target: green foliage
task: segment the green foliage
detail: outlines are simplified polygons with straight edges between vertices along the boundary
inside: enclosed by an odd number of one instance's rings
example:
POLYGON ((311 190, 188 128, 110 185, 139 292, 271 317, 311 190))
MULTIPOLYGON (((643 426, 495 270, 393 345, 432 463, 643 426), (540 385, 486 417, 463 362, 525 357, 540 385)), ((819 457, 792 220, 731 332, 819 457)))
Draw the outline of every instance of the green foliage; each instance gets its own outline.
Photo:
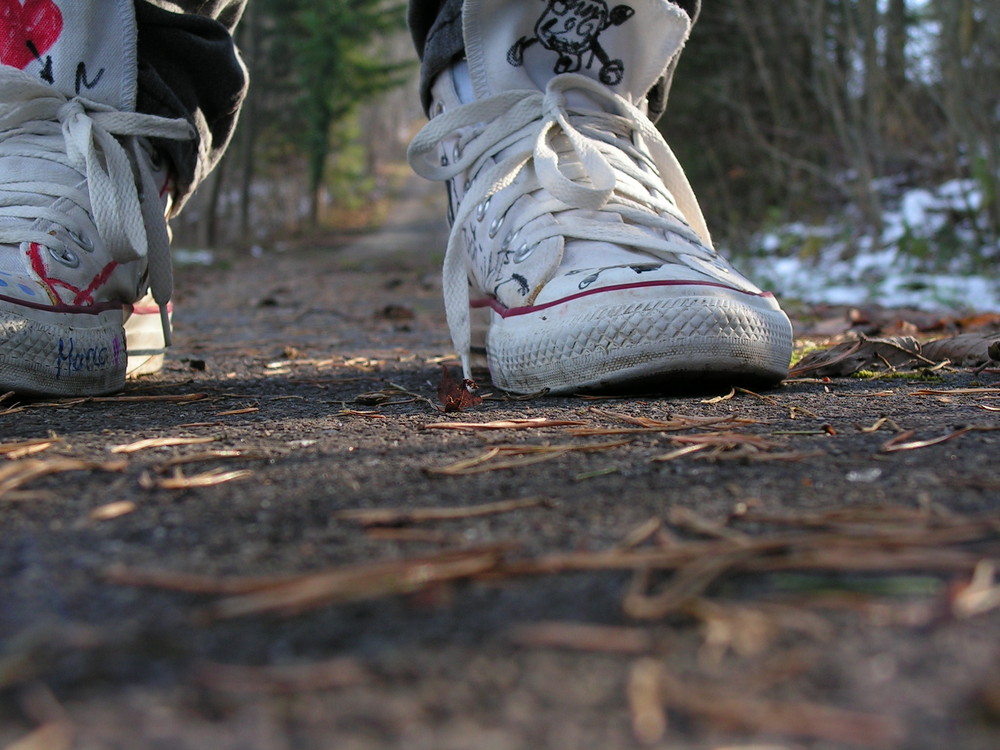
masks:
POLYGON ((317 212, 317 194, 325 178, 330 152, 344 148, 349 139, 342 126, 358 105, 402 83, 412 66, 410 62, 387 62, 380 58, 378 40, 405 29, 405 3, 380 0, 264 0, 265 10, 272 20, 274 41, 271 52, 276 66, 287 66, 289 82, 297 93, 285 124, 287 138, 293 140, 306 157, 314 220, 317 212))

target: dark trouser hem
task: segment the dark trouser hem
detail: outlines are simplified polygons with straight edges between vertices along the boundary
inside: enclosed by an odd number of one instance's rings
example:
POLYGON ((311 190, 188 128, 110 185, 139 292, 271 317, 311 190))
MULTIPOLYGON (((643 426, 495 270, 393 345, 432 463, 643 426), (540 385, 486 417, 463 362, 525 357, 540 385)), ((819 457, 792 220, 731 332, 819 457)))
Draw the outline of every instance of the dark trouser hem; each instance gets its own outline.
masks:
POLYGON ((156 141, 157 148, 172 162, 177 182, 177 208, 217 164, 231 138, 248 85, 247 75, 232 38, 232 32, 248 0, 203 0, 199 2, 169 2, 165 0, 135 0, 138 31, 138 86, 137 111, 170 118, 185 118, 194 125, 198 133, 198 142, 156 141))

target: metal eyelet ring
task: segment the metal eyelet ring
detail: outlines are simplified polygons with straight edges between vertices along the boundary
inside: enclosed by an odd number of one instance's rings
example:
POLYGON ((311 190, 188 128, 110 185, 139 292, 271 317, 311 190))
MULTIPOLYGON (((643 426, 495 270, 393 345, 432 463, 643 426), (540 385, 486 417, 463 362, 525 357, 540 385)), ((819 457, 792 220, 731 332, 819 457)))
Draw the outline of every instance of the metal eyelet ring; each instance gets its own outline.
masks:
POLYGON ((456 163, 460 160, 463 152, 460 144, 456 143, 453 149, 452 154, 453 159, 456 163))
POLYGON ((512 232, 507 234, 504 239, 501 245, 501 251, 506 252, 510 246, 519 234, 520 230, 516 230, 512 232))
POLYGON ((506 214, 503 214, 496 217, 491 223, 488 234, 489 238, 493 239, 499 231, 505 220, 506 214))
POLYGON ((528 259, 533 253, 537 245, 533 245, 529 246, 527 243, 523 243, 518 249, 514 255, 513 258, 514 263, 520 263, 528 259))
POLYGON ((162 170, 165 164, 165 159, 163 154, 158 149, 151 147, 147 152, 150 164, 154 170, 158 171, 162 170))
POLYGON ((479 204, 476 209, 476 218, 477 222, 481 222, 484 218, 489 208, 491 202, 491 198, 487 198, 486 200, 479 204))
POLYGON ((93 252, 95 248, 93 241, 88 237, 79 234, 73 230, 67 229, 67 233, 72 241, 74 242, 84 250, 89 253, 93 252))
POLYGON ((440 158, 440 162, 441 166, 445 166, 445 167, 449 165, 449 161, 447 155, 443 154, 442 154, 440 158))
POLYGON ((471 186, 471 180, 465 180, 464 184, 463 185, 463 191, 467 193, 471 186))
POLYGON ((70 268, 77 268, 80 264, 80 257, 70 249, 65 247, 59 248, 49 247, 48 250, 51 257, 60 263, 70 268))

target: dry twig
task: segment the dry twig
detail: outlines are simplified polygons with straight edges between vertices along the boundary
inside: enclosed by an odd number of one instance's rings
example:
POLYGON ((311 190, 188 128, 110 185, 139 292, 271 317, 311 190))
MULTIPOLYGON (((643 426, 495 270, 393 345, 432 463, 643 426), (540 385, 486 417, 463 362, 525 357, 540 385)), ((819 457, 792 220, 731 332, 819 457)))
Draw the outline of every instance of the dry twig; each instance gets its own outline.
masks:
POLYGON ((432 429, 462 431, 524 430, 552 427, 576 426, 586 424, 585 422, 574 420, 555 420, 543 418, 529 418, 527 419, 510 419, 479 423, 471 422, 445 422, 422 425, 420 429, 432 429))
POLYGON ((418 508, 411 510, 387 509, 353 509, 341 511, 333 514, 334 518, 359 522, 365 526, 393 526, 438 521, 459 520, 506 513, 523 509, 550 505, 549 501, 543 498, 526 498, 471 506, 449 507, 418 508))
POLYGON ((105 462, 94 462, 68 458, 59 458, 50 460, 34 459, 23 459, 0 468, 0 498, 34 480, 45 476, 74 471, 98 471, 116 473, 123 472, 127 467, 127 462, 123 460, 117 460, 105 462))
POLYGON ((368 672, 358 660, 350 658, 338 658, 322 662, 287 665, 251 666, 222 664, 210 662, 202 664, 196 675, 197 682, 208 689, 219 692, 241 694, 294 694, 336 689, 358 685, 370 679, 368 672))
POLYGON ((648 631, 632 627, 622 627, 584 624, 572 622, 540 622, 518 626, 512 630, 510 637, 516 645, 533 648, 553 648, 574 651, 598 653, 642 654, 649 653, 655 646, 653 637, 648 631))
POLYGON ((150 438, 137 441, 132 443, 115 446, 111 448, 110 452, 116 454, 128 454, 152 448, 205 444, 218 441, 221 438, 215 437, 166 437, 162 438, 150 438))
POLYGON ((254 472, 250 470, 242 470, 226 471, 217 468, 198 474, 186 476, 177 468, 170 477, 154 477, 146 471, 140 478, 140 486, 144 489, 155 489, 178 490, 211 487, 234 481, 242 480, 253 476, 254 472))

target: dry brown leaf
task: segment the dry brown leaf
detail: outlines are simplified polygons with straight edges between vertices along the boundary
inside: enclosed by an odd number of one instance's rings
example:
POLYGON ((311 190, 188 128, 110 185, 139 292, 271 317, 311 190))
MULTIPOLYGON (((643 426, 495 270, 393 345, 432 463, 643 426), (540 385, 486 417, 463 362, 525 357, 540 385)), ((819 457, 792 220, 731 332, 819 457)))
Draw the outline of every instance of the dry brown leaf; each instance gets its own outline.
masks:
POLYGON ((883 371, 916 366, 934 365, 938 363, 920 355, 920 344, 913 337, 897 337, 882 339, 869 339, 863 338, 857 341, 843 343, 828 349, 814 352, 805 356, 789 373, 789 378, 798 378, 803 376, 818 377, 847 377, 861 370, 883 371))
POLYGON ((128 444, 117 445, 111 448, 110 452, 116 454, 128 454, 152 448, 205 444, 218 441, 221 438, 215 437, 166 437, 162 438, 150 438, 141 440, 128 444))
POLYGON ((976 367, 992 361, 990 350, 1000 339, 1000 335, 996 331, 987 333, 968 333, 951 336, 939 339, 922 344, 920 350, 923 355, 929 359, 937 362, 948 360, 959 367, 976 367))
POLYGON ((422 425, 420 429, 433 429, 463 431, 522 430, 551 427, 577 426, 586 424, 585 422, 572 420, 558 420, 542 418, 528 418, 526 419, 514 419, 494 421, 481 423, 465 422, 445 422, 422 425))
POLYGON ((332 516, 337 519, 355 521, 367 526, 383 526, 402 525, 437 521, 460 520, 504 513, 547 505, 548 501, 542 498, 526 498, 471 506, 453 507, 418 508, 410 510, 388 509, 353 509, 336 512, 332 516))
POLYGON ((483 400, 477 393, 478 387, 473 380, 465 379, 459 383, 453 379, 447 367, 442 366, 442 374, 437 393, 442 410, 446 413, 457 412, 482 404, 483 400))

